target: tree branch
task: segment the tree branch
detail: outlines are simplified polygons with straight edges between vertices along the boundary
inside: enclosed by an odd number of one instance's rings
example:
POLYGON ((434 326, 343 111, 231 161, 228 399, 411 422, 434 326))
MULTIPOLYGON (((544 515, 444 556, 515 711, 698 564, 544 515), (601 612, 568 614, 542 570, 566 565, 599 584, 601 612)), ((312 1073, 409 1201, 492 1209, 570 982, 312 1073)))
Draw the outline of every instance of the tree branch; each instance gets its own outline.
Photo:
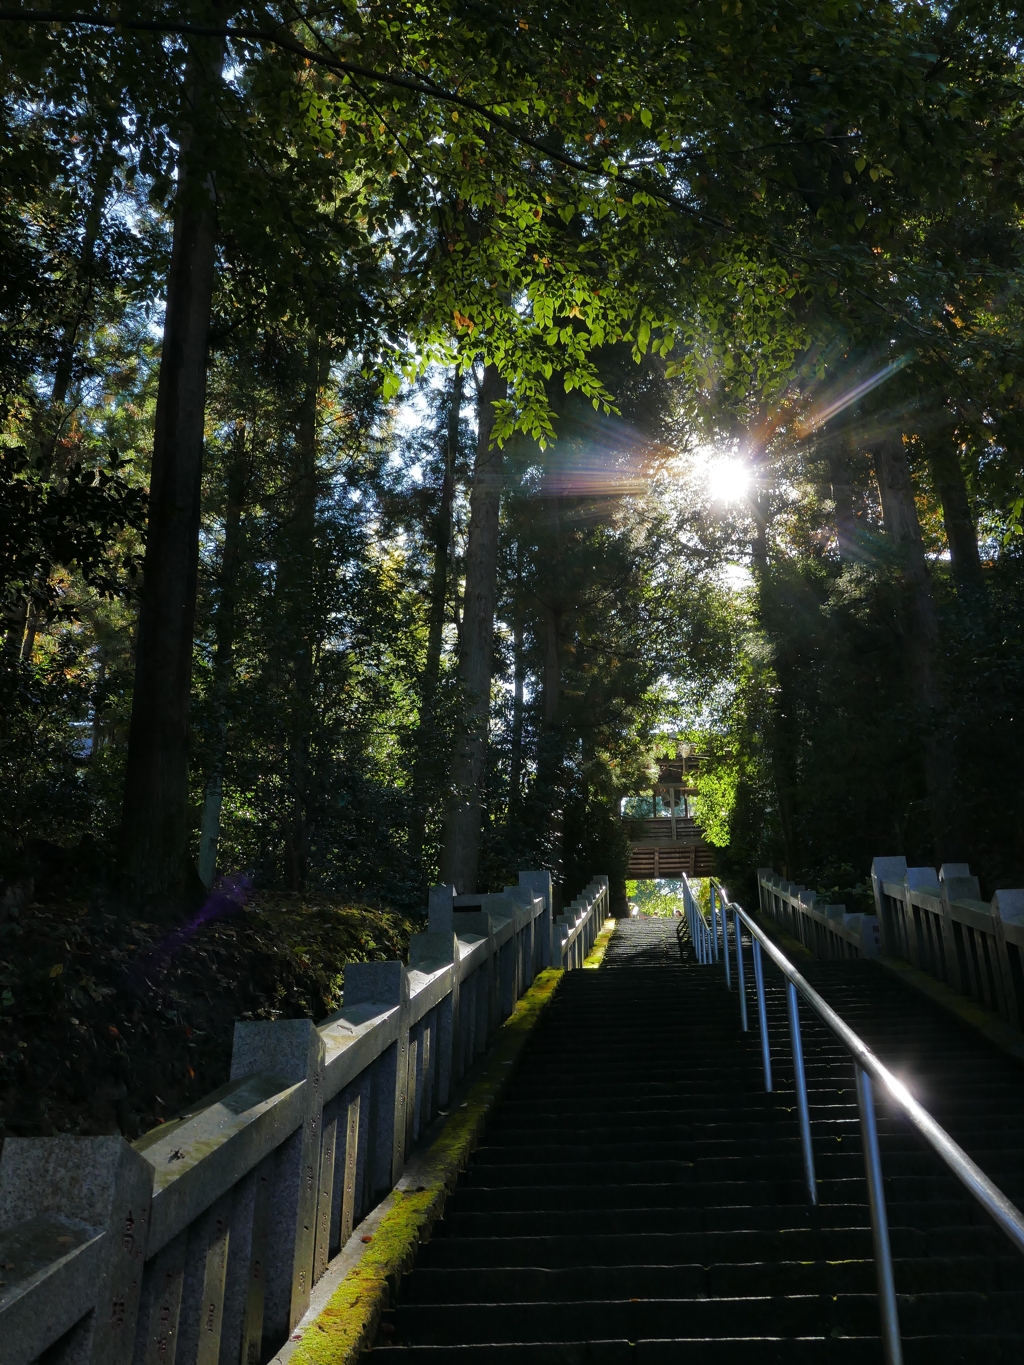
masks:
POLYGON ((200 37, 215 37, 237 42, 276 46, 302 59, 345 75, 354 76, 406 90, 474 112, 518 141, 565 167, 602 180, 612 180, 629 188, 646 193, 670 206, 720 229, 727 230, 726 224, 700 211, 669 192, 630 176, 613 175, 603 168, 595 168, 533 136, 512 120, 489 109, 481 103, 433 83, 347 61, 329 50, 310 48, 291 36, 282 26, 270 31, 249 27, 228 25, 179 23, 168 20, 144 20, 48 10, 20 10, 0 9, 0 21, 51 24, 77 24, 114 31, 136 31, 200 37))

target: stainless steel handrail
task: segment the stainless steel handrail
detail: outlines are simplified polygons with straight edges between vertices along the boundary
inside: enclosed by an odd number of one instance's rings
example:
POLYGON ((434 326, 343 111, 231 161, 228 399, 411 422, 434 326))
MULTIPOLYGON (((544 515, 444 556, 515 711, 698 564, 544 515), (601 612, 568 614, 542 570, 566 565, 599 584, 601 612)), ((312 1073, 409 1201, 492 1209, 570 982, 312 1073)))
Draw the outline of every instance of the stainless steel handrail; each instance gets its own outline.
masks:
POLYGON ((711 944, 711 930, 689 884, 689 879, 683 876, 684 915, 688 934, 698 960, 702 964, 710 964, 714 959, 711 944))
POLYGON ((867 1179, 882 1326, 882 1342, 887 1365, 902 1365, 902 1351, 872 1086, 881 1086, 924 1140, 1022 1253, 1024 1249, 1024 1215, 920 1104, 831 1006, 818 994, 755 921, 733 901, 717 879, 711 879, 711 900, 714 930, 707 923, 687 880, 684 876, 684 905, 688 929, 699 962, 709 964, 717 960, 710 941, 717 947, 717 907, 721 914, 724 959, 729 959, 728 912, 732 911, 742 1030, 748 1031, 741 925, 751 936, 759 1029, 766 1090, 771 1092, 772 1082, 762 957, 766 952, 785 980, 805 1178, 810 1203, 818 1202, 798 1006, 798 993, 849 1052, 854 1062, 867 1179))

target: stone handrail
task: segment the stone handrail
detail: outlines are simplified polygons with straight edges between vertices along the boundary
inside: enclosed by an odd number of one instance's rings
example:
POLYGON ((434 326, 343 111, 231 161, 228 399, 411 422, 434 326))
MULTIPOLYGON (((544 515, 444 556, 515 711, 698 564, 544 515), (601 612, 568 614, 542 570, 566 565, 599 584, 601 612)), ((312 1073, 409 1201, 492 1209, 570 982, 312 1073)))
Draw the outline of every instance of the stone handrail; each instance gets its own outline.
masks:
POLYGON ((776 875, 772 868, 761 868, 757 870, 760 911, 819 958, 871 958, 881 952, 881 939, 878 917, 847 912, 845 905, 819 904, 815 892, 776 875))
POLYGON ((595 940, 609 914, 609 883, 607 877, 599 877, 569 905, 567 913, 554 920, 552 943, 552 960, 567 970, 580 967, 593 946, 595 940))
POLYGON ((937 872, 933 867, 908 868, 904 857, 875 858, 872 865, 872 881, 886 955, 903 959, 995 1013, 1017 1030, 1024 1026, 1024 889, 997 890, 990 903, 981 899, 979 883, 966 864, 944 864, 937 872))
POLYGON ((549 873, 522 872, 517 886, 481 897, 454 897, 450 887, 431 891, 427 932, 411 936, 408 968, 402 962, 352 963, 345 970, 343 1008, 318 1025, 307 1019, 236 1023, 229 1081, 182 1116, 130 1144, 120 1137, 7 1138, 0 1163, 0 1360, 3 1365, 29 1365, 45 1353, 49 1365, 258 1365, 281 1346, 309 1306, 311 1289, 366 1215, 400 1180, 407 1152, 451 1098, 459 1081, 541 969, 579 966, 608 910, 608 879, 597 880, 554 922, 549 873))
POLYGON ((882 954, 908 963, 995 1013, 1016 1030, 1024 1029, 1024 889, 997 890, 990 902, 981 899, 979 883, 966 864, 945 864, 940 868, 908 866, 904 857, 886 857, 873 860, 871 876, 877 915, 848 914, 844 905, 819 905, 814 892, 784 880, 767 867, 757 870, 761 911, 820 958, 870 957, 882 954))

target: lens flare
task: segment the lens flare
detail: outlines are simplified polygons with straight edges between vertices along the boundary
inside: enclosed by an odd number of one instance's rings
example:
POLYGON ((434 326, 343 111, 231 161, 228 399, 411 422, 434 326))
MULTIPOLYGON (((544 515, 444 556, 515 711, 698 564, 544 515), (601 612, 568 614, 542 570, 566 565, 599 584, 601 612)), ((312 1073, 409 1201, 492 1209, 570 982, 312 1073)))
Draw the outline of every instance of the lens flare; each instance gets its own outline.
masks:
POLYGON ((156 989, 145 974, 149 971, 160 972, 167 964, 205 924, 215 919, 225 918, 245 905, 250 896, 252 888, 251 878, 245 873, 235 873, 219 878, 201 910, 185 924, 175 929, 134 963, 130 973, 135 989, 141 991, 156 989))
POLYGON ((797 435, 806 436, 819 429, 832 419, 899 372, 911 359, 909 352, 888 363, 865 378, 851 384, 829 398, 820 398, 797 425, 797 435))

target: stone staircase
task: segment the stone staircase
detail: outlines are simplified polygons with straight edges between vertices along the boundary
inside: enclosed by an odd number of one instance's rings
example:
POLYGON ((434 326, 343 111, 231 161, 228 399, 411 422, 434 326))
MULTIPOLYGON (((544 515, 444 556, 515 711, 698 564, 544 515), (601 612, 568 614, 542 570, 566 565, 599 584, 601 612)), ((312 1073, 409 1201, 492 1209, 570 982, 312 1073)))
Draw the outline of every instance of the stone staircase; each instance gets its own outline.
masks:
MULTIPOLYGON (((574 1365, 592 1362, 791 1365, 880 1363, 879 1319, 852 1064, 830 1033, 804 1016, 804 1042, 820 1200, 816 1210, 806 1204, 782 985, 768 973, 769 1033, 773 1040, 775 1093, 764 1094, 757 1032, 740 1033, 737 1001, 716 969, 698 966, 677 936, 678 920, 621 922, 601 968, 567 975, 440 1224, 382 1320, 371 1364, 436 1361, 574 1365)), ((991 1365, 1024 1360, 1024 1261, 933 1156, 880 1104, 879 1123, 904 1353, 908 1365, 991 1365)), ((1024 1072, 1013 1062, 870 962, 812 964, 804 974, 1014 1201, 1024 1198, 1024 1072)))

